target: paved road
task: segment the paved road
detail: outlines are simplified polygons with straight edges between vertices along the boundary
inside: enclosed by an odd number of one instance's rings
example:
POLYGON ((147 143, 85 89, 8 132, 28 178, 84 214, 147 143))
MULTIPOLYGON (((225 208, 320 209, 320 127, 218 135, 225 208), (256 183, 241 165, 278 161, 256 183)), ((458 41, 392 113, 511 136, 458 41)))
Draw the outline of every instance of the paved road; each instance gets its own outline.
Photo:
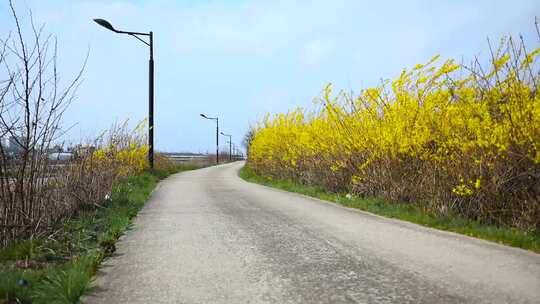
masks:
POLYGON ((408 223, 379 217, 317 200, 245 182, 235 175, 243 163, 234 163, 175 175, 160 183, 149 202, 138 216, 133 227, 118 244, 117 255, 107 260, 99 272, 92 295, 83 300, 88 303, 540 303, 540 255, 458 235, 434 230, 408 223))

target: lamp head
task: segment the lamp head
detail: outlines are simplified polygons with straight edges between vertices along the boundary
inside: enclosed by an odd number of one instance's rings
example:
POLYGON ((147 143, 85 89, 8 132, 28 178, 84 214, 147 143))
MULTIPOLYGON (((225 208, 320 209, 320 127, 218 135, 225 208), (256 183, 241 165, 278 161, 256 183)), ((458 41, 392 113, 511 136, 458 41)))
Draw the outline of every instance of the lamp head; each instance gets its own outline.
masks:
POLYGON ((101 19, 93 19, 94 21, 95 22, 100 25, 114 32, 118 32, 107 20, 101 19))

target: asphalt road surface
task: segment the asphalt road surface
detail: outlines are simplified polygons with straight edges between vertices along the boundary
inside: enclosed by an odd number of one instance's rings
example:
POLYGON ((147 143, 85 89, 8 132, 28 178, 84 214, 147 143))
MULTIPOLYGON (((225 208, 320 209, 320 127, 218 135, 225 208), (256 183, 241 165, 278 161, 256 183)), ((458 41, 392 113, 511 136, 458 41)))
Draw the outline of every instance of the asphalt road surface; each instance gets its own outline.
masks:
POLYGON ((245 182, 236 176, 243 163, 230 164, 177 174, 161 182, 135 221, 133 228, 118 242, 115 256, 106 260, 98 272, 91 295, 82 300, 86 303, 540 303, 540 255, 522 250, 451 233, 443 232, 396 220, 388 219, 303 196, 245 182))

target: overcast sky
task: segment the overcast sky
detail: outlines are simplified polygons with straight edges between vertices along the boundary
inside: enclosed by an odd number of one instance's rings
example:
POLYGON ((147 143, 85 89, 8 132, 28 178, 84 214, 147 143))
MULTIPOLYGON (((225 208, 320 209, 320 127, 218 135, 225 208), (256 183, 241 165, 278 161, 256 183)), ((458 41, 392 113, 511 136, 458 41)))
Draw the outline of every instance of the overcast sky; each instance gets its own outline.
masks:
MULTIPOLYGON (((129 0, 13 0, 24 22, 28 22, 26 10, 31 9, 36 23, 45 23, 47 31, 55 34, 59 42, 60 69, 64 80, 75 74, 90 47, 90 56, 78 97, 66 116, 66 124, 79 123, 69 134, 70 139, 93 136, 116 121, 128 119, 134 123, 147 116, 147 48, 135 39, 108 31, 92 22, 93 18, 107 18, 116 28, 134 31, 153 31, 155 35, 156 84, 155 95, 156 149, 164 151, 182 151, 205 152, 214 150, 214 124, 199 117, 199 113, 219 116, 222 130, 233 135, 233 141, 239 143, 249 126, 268 113, 283 112, 298 106, 309 107, 326 83, 332 82, 337 90, 357 91, 377 84, 381 79, 394 78, 405 68, 421 63, 439 53, 443 58, 470 59, 488 54, 486 38, 496 41, 504 35, 523 35, 531 47, 539 45, 533 19, 540 14, 540 0, 509 0, 369 1, 352 0, 316 1, 278 1, 129 0)), ((0 0, 0 34, 3 38, 15 26, 9 14, 7 0, 0 0)))

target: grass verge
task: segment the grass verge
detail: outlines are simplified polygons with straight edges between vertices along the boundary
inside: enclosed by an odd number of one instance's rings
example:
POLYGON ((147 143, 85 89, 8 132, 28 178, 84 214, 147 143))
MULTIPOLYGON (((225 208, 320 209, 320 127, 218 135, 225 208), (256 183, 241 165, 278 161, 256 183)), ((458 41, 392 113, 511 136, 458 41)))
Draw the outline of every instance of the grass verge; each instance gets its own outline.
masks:
POLYGON ((109 201, 103 203, 102 207, 81 210, 77 216, 63 221, 54 232, 46 237, 23 241, 0 250, 0 303, 77 303, 80 297, 90 285, 94 274, 102 260, 115 251, 115 244, 120 236, 129 226, 132 220, 147 200, 159 180, 177 172, 199 168, 202 166, 188 166, 184 165, 175 169, 156 170, 128 178, 114 187, 109 201))
POLYGON ((358 209, 386 217, 399 219, 434 228, 458 233, 532 251, 540 253, 540 235, 519 230, 487 225, 455 215, 439 215, 428 212, 419 206, 413 204, 393 203, 380 199, 374 198, 366 198, 355 196, 351 196, 344 193, 333 193, 316 186, 306 186, 290 180, 277 180, 258 175, 254 171, 247 167, 243 167, 239 172, 239 176, 247 181, 259 184, 301 194, 336 203, 348 207, 358 209))

